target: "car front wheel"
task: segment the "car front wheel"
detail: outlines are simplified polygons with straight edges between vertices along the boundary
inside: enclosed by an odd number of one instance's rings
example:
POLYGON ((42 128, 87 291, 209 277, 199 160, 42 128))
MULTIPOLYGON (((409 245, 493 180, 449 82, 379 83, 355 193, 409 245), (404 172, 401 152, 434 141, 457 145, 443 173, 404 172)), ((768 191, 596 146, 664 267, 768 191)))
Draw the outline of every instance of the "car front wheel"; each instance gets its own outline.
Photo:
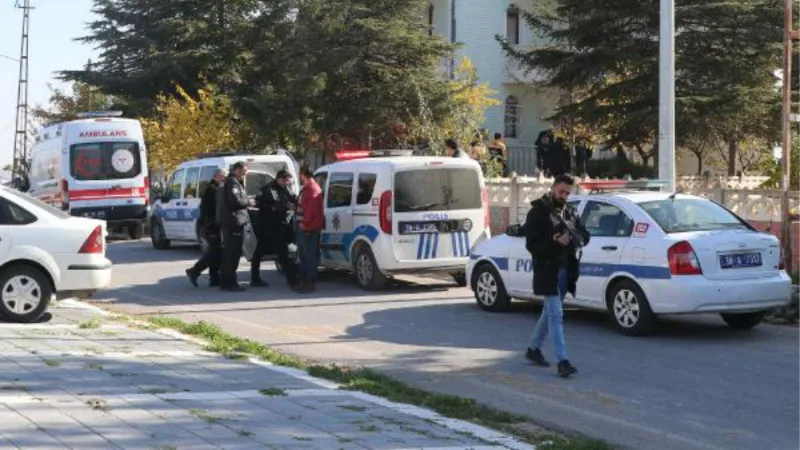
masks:
POLYGON ((479 306, 486 311, 495 312, 504 312, 508 310, 510 306, 510 299, 507 294, 502 280, 497 272, 491 265, 485 263, 476 268, 473 285, 476 300, 479 306))
POLYGON ((759 312, 745 313, 739 313, 735 314, 731 313, 722 313, 721 316, 723 320, 727 323, 730 328, 741 330, 748 330, 754 328, 762 322, 766 314, 763 310, 759 312))
POLYGON ((27 265, 18 265, 7 268, 0 275, 0 314, 9 321, 21 323, 31 323, 40 318, 46 311, 53 292, 50 281, 41 270, 27 265))
POLYGON ((634 336, 639 336, 651 333, 655 327, 656 319, 645 295, 637 284, 629 280, 624 280, 615 284, 608 296, 608 308, 612 321, 623 334, 634 336))

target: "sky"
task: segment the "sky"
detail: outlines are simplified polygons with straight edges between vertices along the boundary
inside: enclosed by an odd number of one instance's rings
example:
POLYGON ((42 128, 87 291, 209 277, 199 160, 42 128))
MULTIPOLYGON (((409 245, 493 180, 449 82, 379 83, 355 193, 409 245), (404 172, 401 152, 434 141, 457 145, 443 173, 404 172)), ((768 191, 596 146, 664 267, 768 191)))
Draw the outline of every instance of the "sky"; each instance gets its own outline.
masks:
MULTIPOLYGON (((55 79, 57 70, 81 69, 89 59, 96 59, 97 52, 91 46, 72 40, 86 34, 86 25, 96 17, 91 11, 93 0, 30 0, 35 9, 31 10, 30 23, 29 74, 29 105, 46 104, 50 93, 46 84, 51 83, 57 87, 64 87, 64 84, 55 79)), ((0 0, 0 168, 13 161, 13 152, 19 64, 7 58, 19 59, 22 20, 22 11, 14 7, 16 0, 0 0)))

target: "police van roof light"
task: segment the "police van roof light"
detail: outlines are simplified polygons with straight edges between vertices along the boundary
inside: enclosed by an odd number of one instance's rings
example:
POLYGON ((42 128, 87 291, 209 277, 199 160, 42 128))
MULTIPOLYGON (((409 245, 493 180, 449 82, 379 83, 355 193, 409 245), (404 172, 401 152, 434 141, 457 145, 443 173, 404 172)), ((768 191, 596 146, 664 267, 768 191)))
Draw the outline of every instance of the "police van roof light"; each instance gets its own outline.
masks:
POLYGON ((579 183, 580 187, 591 192, 599 192, 615 190, 657 190, 667 185, 667 181, 657 180, 599 180, 597 181, 588 181, 579 183))

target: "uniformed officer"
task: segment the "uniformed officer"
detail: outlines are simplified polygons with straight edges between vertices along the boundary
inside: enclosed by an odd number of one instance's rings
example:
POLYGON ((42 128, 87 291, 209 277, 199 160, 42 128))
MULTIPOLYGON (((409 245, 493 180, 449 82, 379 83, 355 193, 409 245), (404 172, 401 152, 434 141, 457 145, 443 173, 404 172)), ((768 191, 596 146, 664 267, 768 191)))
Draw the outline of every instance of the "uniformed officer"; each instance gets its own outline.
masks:
POLYGON ((223 258, 220 273, 220 289, 228 291, 241 291, 245 289, 238 284, 236 273, 241 258, 244 233, 244 228, 250 221, 248 207, 254 205, 253 201, 248 199, 243 185, 243 181, 248 169, 245 163, 241 161, 233 164, 230 175, 225 179, 223 188, 218 191, 217 200, 217 220, 220 225, 222 232, 223 258))
POLYGON ((222 250, 220 230, 216 220, 217 191, 222 189, 222 185, 228 173, 226 169, 218 169, 214 174, 213 178, 202 195, 200 207, 200 215, 199 219, 203 236, 208 244, 208 249, 196 263, 193 267, 186 270, 186 274, 192 284, 197 287, 197 281, 201 273, 208 267, 209 273, 209 287, 219 286, 219 274, 222 255, 222 250))
POLYGON ((256 198, 256 204, 259 210, 256 234, 258 238, 258 244, 251 261, 251 286, 265 286, 269 285, 260 278, 260 263, 263 255, 273 252, 277 252, 278 260, 290 286, 294 287, 297 283, 297 268, 294 260, 289 258, 289 245, 295 241, 294 224, 294 216, 299 198, 288 189, 294 179, 287 170, 281 170, 276 174, 276 178, 270 183, 262 187, 256 198))

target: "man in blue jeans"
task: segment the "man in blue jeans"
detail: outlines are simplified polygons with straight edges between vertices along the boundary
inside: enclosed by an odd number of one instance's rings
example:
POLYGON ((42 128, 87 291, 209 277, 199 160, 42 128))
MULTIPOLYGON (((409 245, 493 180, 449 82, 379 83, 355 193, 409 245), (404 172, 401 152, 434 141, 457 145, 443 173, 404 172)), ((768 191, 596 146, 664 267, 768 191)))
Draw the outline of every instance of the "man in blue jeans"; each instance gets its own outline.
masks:
POLYGON ((313 177, 313 173, 307 168, 301 168, 299 177, 302 187, 300 197, 300 207, 298 225, 298 234, 297 238, 300 255, 300 280, 297 291, 306 293, 313 292, 318 263, 319 249, 318 245, 320 234, 325 224, 323 197, 321 188, 313 177))
POLYGON ((577 213, 567 202, 570 193, 574 185, 574 181, 569 175, 559 175, 555 179, 550 191, 532 203, 524 227, 526 238, 526 248, 532 254, 534 272, 533 279, 533 289, 535 295, 544 297, 544 305, 525 355, 528 360, 541 367, 550 367, 540 349, 548 335, 552 336, 557 362, 558 376, 567 377, 578 372, 568 359, 563 327, 563 311, 562 302, 567 295, 574 296, 578 277, 580 248, 589 242, 589 234, 581 223, 577 213))

